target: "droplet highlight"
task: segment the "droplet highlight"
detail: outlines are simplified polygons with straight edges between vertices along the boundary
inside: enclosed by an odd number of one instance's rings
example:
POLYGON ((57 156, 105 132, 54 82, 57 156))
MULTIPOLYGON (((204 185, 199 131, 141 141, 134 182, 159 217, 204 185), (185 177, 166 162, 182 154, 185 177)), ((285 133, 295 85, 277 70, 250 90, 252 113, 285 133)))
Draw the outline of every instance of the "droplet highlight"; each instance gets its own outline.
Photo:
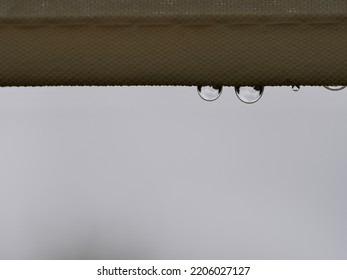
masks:
POLYGON ((295 92, 299 92, 301 88, 299 87, 301 86, 292 86, 292 90, 295 92))
POLYGON ((325 88, 331 91, 340 91, 346 88, 346 86, 325 86, 325 88))
POLYGON ((235 91, 237 96, 242 102, 247 104, 251 104, 255 103, 260 100, 263 95, 264 91, 264 87, 262 86, 256 86, 254 87, 235 87, 235 91))
POLYGON ((204 86, 198 86, 198 91, 199 95, 203 100, 211 102, 216 100, 220 97, 222 93, 223 87, 204 86))

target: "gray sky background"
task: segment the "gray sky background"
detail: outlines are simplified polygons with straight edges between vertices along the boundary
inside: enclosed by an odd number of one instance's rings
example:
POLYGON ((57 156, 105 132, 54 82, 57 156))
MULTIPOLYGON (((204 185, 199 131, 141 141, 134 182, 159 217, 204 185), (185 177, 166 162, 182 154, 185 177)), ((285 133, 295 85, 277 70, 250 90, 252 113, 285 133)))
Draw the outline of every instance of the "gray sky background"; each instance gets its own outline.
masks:
POLYGON ((2 88, 0 94, 0 259, 347 259, 347 109, 347 91, 334 93, 321 88, 308 87, 295 94, 290 88, 267 88, 262 101, 253 105, 241 104, 231 88, 225 88, 222 97, 214 103, 207 103, 200 99, 193 87, 135 87, 73 88, 56 88, 2 88))

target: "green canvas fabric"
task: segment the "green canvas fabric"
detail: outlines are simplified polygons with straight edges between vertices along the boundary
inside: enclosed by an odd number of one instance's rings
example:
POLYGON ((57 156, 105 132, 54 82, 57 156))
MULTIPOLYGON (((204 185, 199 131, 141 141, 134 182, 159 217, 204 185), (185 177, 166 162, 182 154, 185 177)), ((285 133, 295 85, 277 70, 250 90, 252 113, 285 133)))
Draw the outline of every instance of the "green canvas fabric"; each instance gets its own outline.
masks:
POLYGON ((282 0, 229 0, 93 0, 2 0, 0 4, 0 63, 1 67, 0 86, 104 85, 213 85, 217 86, 272 85, 347 85, 347 1, 341 0, 282 0))

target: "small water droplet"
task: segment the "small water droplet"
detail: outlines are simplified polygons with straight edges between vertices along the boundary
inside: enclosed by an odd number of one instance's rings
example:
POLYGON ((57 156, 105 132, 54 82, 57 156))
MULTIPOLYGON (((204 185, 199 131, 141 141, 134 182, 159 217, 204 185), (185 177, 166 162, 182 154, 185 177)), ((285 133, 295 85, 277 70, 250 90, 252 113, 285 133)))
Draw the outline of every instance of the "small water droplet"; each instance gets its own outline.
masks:
POLYGON ((220 97, 222 93, 223 87, 202 86, 198 86, 198 92, 201 98, 206 101, 214 101, 216 100, 220 97))
POLYGON ((346 86, 325 86, 325 88, 331 91, 340 91, 346 88, 346 86))
POLYGON ((295 92, 301 91, 300 90, 300 86, 292 86, 292 90, 295 92))
POLYGON ((260 100, 263 95, 264 89, 264 87, 262 86, 257 86, 253 87, 235 87, 235 91, 238 98, 243 102, 247 104, 252 104, 260 100))

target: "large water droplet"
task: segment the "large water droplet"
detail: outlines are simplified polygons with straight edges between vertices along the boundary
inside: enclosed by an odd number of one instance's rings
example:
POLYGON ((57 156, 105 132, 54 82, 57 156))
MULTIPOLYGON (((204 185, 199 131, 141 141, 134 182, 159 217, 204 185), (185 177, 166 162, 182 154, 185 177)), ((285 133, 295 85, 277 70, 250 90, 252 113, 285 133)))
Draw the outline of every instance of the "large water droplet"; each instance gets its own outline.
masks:
POLYGON ((201 98, 206 101, 214 101, 216 100, 220 97, 222 93, 223 87, 202 86, 198 86, 198 92, 201 98))
POLYGON ((295 92, 301 91, 300 90, 300 86, 292 86, 292 90, 295 92))
POLYGON ((264 87, 262 86, 257 86, 253 87, 235 87, 235 91, 238 98, 243 102, 247 104, 252 104, 260 100, 262 96, 264 91, 264 87))
POLYGON ((325 86, 325 88, 331 91, 340 91, 346 88, 346 86, 325 86))

